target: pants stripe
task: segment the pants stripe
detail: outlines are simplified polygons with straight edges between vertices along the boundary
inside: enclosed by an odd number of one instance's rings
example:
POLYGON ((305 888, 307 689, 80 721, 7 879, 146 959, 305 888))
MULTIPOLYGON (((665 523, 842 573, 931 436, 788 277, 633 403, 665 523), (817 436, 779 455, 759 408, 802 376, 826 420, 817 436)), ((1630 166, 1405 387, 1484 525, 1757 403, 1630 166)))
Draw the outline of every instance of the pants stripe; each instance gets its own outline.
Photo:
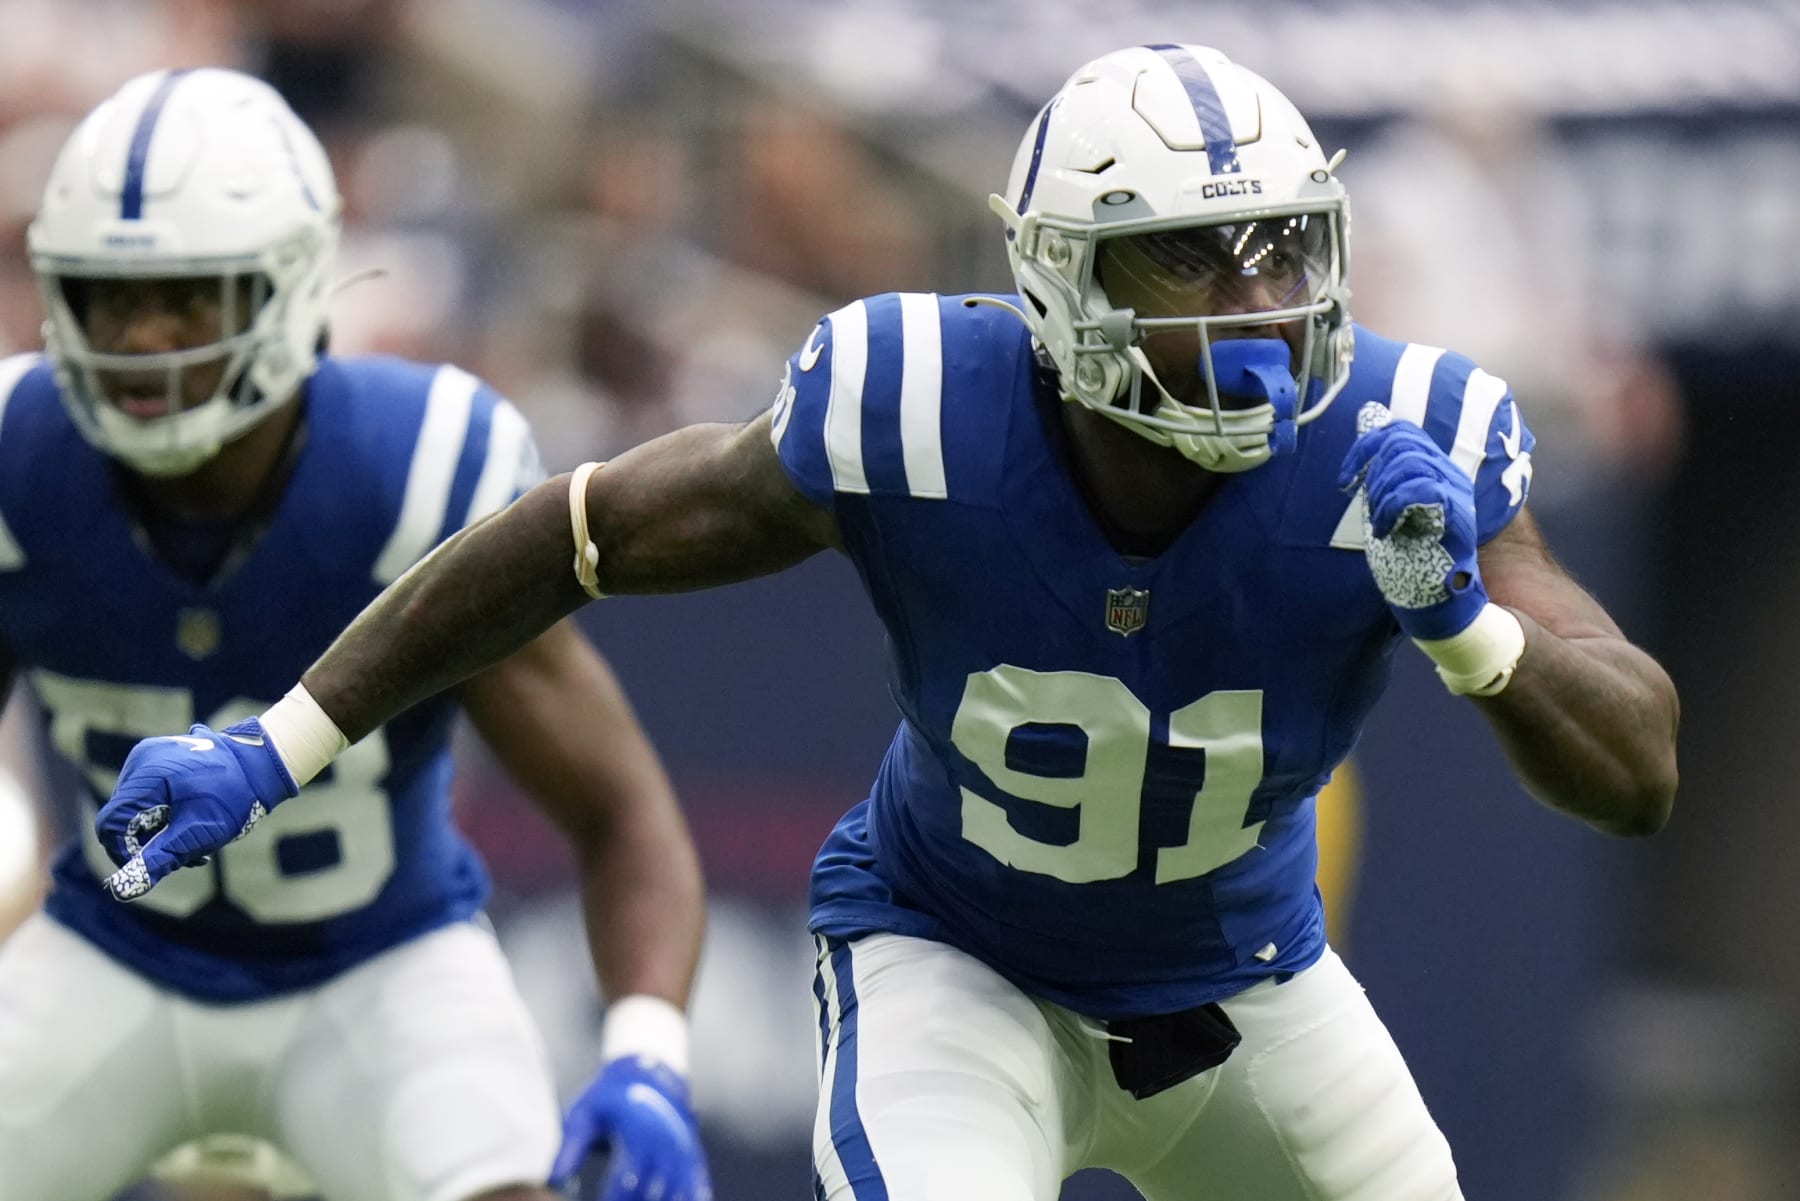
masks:
POLYGON ((832 1022, 831 1005, 828 999, 824 971, 829 959, 829 950, 826 940, 821 936, 815 936, 818 967, 815 972, 813 991, 819 1023, 819 1039, 817 1048, 816 1071, 822 1080, 830 1049, 830 1033, 832 1022))
MULTIPOLYGON (((856 1201, 888 1201, 888 1192, 856 1105, 856 1093, 859 1014, 849 945, 836 940, 825 940, 829 956, 821 962, 820 971, 832 971, 836 1009, 829 1024, 836 1031, 835 1062, 830 1087, 829 1114, 831 1141, 856 1201)), ((823 981, 815 981, 816 995, 823 995, 823 981)))

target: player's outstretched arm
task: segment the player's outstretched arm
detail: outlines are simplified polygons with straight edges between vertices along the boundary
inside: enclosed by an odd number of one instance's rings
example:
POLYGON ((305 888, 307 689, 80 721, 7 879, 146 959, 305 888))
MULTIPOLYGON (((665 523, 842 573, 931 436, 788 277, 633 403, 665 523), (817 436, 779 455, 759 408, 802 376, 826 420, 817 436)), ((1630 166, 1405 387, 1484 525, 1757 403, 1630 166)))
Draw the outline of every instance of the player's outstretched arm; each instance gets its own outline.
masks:
POLYGON ((653 1198, 694 1201, 709 1190, 706 1162, 688 1095, 688 1039, 684 1012, 700 948, 705 904, 698 858, 665 772, 608 666, 572 623, 564 621, 462 686, 458 696, 482 737, 568 839, 576 857, 589 945, 608 1007, 598 1076, 570 1110, 552 1184, 566 1185, 591 1153, 610 1148, 607 1201, 653 1198))
POLYGON ((1676 788, 1675 739, 1679 708, 1673 683, 1652 657, 1627 641, 1607 613, 1554 562, 1522 497, 1511 520, 1480 546, 1472 479, 1417 424, 1395 420, 1383 405, 1369 402, 1358 414, 1359 434, 1340 469, 1339 484, 1363 496, 1365 554, 1372 574, 1398 625, 1434 662, 1450 691, 1477 699, 1524 784, 1543 801, 1604 831, 1622 835, 1655 833, 1667 822, 1676 788))
MULTIPOLYGON (((107 884, 121 900, 141 896, 171 870, 203 861, 289 798, 345 747, 398 713, 501 661, 585 602, 589 595, 575 575, 576 545, 568 475, 541 483, 505 510, 449 539, 376 598, 346 629, 289 694, 264 714, 218 732, 199 725, 183 736, 146 739, 128 756, 114 794, 96 819, 96 835, 121 868, 107 884)), ((589 477, 582 501, 587 536, 595 543, 600 588, 607 592, 669 592, 702 588, 778 571, 837 543, 835 520, 792 487, 770 441, 767 413, 744 426, 708 425, 685 428, 638 447, 589 477)))
POLYGON ((1675 745, 1680 705, 1672 679, 1648 653, 1628 641, 1608 613, 1555 562, 1528 508, 1481 549, 1480 569, 1492 601, 1514 612, 1525 632, 1525 645, 1510 683, 1497 695, 1477 701, 1525 785, 1541 800, 1606 832, 1624 835, 1655 833, 1669 820, 1678 780, 1675 745))
MULTIPOLYGON (((370 604, 302 678, 309 693, 351 742, 389 718, 503 658, 590 599, 577 582, 567 474, 545 481, 504 511, 449 540, 370 604)), ((588 533, 598 550, 598 587, 605 594, 676 592, 710 587, 779 571, 837 542, 834 520, 794 490, 773 451, 767 413, 744 426, 702 425, 678 430, 627 452, 588 478, 585 498, 588 533)))

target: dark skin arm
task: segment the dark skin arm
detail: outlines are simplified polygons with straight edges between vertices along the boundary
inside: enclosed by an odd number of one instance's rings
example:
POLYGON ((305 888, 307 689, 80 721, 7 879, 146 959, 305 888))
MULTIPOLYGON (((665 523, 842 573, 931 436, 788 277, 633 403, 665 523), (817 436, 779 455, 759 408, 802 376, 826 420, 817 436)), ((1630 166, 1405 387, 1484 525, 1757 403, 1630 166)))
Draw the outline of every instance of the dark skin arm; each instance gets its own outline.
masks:
POLYGON ((1661 830, 1670 816, 1678 779, 1675 746, 1680 704, 1671 678, 1647 653, 1630 643, 1602 607, 1555 562, 1530 511, 1524 510, 1479 552, 1480 570, 1491 600, 1515 612, 1526 632, 1526 646, 1513 679, 1497 697, 1475 699, 1524 785, 1543 802, 1612 835, 1645 835, 1661 830))
POLYGON ((652 994, 685 1009, 699 953, 705 912, 701 872, 686 824, 663 768, 607 664, 571 622, 560 622, 499 664, 467 681, 458 692, 460 701, 487 745, 567 837, 575 853, 590 949, 605 997, 652 994))
MULTIPOLYGON (((1478 701, 1526 787, 1547 803, 1606 832, 1651 833, 1667 821, 1677 778, 1673 748, 1679 707, 1671 680, 1552 559, 1529 513, 1523 513, 1481 551, 1481 569, 1492 600, 1516 610, 1526 631, 1526 650, 1511 685, 1497 697, 1478 701)), ((542 484, 499 515, 459 535, 389 589, 359 616, 303 678, 311 694, 350 739, 506 656, 587 600, 575 580, 565 475, 542 484)), ((839 542, 833 517, 796 493, 774 455, 766 414, 745 426, 697 426, 674 432, 629 452, 592 476, 585 496, 590 532, 599 550, 599 586, 607 593, 673 592, 719 585, 781 570, 839 542)))
MULTIPOLYGON (((499 661, 589 600, 575 578, 567 474, 547 481, 492 518, 458 534, 390 587, 358 616, 302 678, 310 694, 352 742, 394 715, 499 661)), ((768 413, 743 426, 703 425, 681 429, 631 450, 590 476, 585 498, 590 532, 599 550, 599 587, 609 594, 677 592, 721 585, 781 570, 838 543, 834 519, 795 491, 779 462, 769 436, 768 413)))

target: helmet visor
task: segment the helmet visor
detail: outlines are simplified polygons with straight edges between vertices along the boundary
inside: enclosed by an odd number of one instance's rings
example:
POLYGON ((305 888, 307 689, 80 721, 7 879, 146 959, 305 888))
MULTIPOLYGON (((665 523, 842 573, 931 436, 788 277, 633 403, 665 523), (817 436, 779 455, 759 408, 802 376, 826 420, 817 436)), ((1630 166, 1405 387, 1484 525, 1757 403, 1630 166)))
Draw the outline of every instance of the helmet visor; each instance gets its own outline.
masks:
POLYGON ((1189 226, 1113 237, 1100 242, 1096 267, 1097 279, 1114 308, 1133 309, 1141 319, 1193 319, 1280 313, 1309 306, 1319 300, 1334 274, 1336 244, 1330 214, 1305 213, 1208 225, 1189 226))
POLYGON ((1260 403, 1260 397, 1213 397, 1203 363, 1211 343, 1230 338, 1276 339, 1289 347, 1290 367, 1297 377, 1302 373, 1333 285, 1339 278, 1334 216, 1327 213, 1299 213, 1118 235, 1102 240, 1096 248, 1095 277, 1110 306, 1131 312, 1135 341, 1159 384, 1177 403, 1238 409, 1260 403))

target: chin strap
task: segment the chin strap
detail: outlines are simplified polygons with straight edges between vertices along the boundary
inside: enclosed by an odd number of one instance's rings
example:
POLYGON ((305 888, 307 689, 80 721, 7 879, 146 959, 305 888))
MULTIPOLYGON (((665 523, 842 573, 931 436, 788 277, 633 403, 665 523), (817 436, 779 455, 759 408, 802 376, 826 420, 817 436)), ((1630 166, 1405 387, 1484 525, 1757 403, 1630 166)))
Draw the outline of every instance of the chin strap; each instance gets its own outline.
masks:
POLYGON ((605 465, 601 462, 586 462, 572 472, 569 497, 571 525, 575 549, 573 568, 578 581, 586 593, 594 599, 604 599, 607 595, 599 589, 597 581, 598 548, 589 536, 586 501, 586 493, 588 482, 593 473, 605 465))

